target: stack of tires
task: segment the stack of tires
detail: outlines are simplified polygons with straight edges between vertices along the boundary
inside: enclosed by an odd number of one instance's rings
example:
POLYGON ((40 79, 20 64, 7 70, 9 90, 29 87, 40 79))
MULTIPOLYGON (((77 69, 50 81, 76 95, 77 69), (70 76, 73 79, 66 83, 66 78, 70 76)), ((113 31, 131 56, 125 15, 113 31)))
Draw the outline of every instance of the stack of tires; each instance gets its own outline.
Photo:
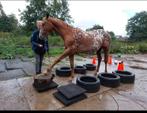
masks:
POLYGON ((86 89, 87 93, 94 93, 98 91, 99 91, 100 87, 100 81, 97 77, 93 76, 85 75, 87 76, 78 76, 76 80, 77 85, 78 85, 83 88, 86 89))
POLYGON ((123 83, 134 83, 135 79, 135 74, 132 73, 128 71, 116 71, 118 70, 112 72, 112 73, 120 77, 120 82, 123 83))
POLYGON ((74 71, 75 73, 82 74, 86 74, 86 67, 84 66, 75 66, 74 71))
POLYGON ((100 80, 101 85, 108 87, 116 88, 116 87, 120 86, 120 77, 112 73, 101 73, 97 75, 99 76, 98 77, 100 80))
POLYGON ((58 68, 56 68, 56 75, 62 77, 67 77, 71 75, 71 68, 66 66, 58 68))
POLYGON ((114 88, 119 86, 121 82, 122 83, 134 83, 135 79, 135 74, 132 73, 128 71, 114 71, 111 73, 100 73, 98 76, 99 80, 100 78, 100 83, 105 86, 114 88))
MULTIPOLYGON (((119 84, 122 83, 134 83, 135 79, 135 74, 132 73, 128 71, 114 71, 111 73, 99 73, 97 77, 88 75, 85 75, 87 70, 90 71, 94 71, 96 68, 96 66, 92 64, 87 64, 83 66, 78 65, 80 66, 75 66, 74 71, 76 73, 81 74, 85 74, 82 76, 78 76, 76 80, 76 84, 83 88, 87 90, 88 93, 91 93, 99 91, 100 87, 100 84, 107 87, 115 88, 121 85, 119 84)), ((56 71, 56 75, 59 76, 63 77, 67 76, 67 77, 71 75, 71 71, 72 71, 70 67, 68 67, 64 66, 64 67, 57 68, 56 71)))
POLYGON ((94 71, 96 68, 97 67, 93 64, 87 64, 83 66, 87 67, 86 68, 86 70, 90 71, 94 71))

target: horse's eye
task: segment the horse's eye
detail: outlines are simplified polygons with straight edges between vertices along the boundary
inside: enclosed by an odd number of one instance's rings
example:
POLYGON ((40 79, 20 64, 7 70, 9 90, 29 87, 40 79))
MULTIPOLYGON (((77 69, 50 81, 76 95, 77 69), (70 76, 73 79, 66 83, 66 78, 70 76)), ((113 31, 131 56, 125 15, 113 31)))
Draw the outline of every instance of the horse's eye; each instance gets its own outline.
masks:
POLYGON ((42 26, 46 25, 44 24, 46 23, 42 23, 42 26))

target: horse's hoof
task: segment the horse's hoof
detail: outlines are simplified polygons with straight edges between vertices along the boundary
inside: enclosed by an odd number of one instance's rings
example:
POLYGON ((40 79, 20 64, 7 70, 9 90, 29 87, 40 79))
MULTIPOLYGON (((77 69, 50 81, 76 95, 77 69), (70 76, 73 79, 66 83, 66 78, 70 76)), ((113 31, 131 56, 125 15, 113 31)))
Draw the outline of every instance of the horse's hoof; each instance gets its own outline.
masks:
POLYGON ((48 76, 48 73, 44 73, 45 76, 48 76))
POLYGON ((71 83, 72 83, 74 77, 70 77, 68 82, 71 83))
POLYGON ((51 68, 49 68, 48 67, 47 72, 50 72, 51 70, 51 68))
POLYGON ((48 71, 43 72, 43 75, 47 76, 48 74, 49 76, 50 71, 46 70, 48 71))
POLYGON ((68 83, 72 83, 72 80, 69 80, 68 83))
POLYGON ((106 73, 109 71, 105 70, 105 74, 106 73))
POLYGON ((97 76, 98 74, 98 72, 96 72, 95 71, 94 76, 97 76))
POLYGON ((46 72, 41 73, 46 76, 49 74, 46 72))

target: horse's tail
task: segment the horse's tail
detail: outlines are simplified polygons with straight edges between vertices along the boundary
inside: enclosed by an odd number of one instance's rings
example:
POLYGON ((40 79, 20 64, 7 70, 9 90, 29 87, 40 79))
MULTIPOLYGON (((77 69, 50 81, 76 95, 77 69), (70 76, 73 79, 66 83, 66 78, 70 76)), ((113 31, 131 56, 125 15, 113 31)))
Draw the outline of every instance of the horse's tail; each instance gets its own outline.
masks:
POLYGON ((108 41, 111 45, 111 37, 110 33, 106 31, 105 33, 105 37, 108 41))
POLYGON ((109 52, 106 54, 109 54, 111 46, 111 34, 110 36, 109 32, 105 31, 104 36, 103 45, 101 46, 105 48, 103 49, 105 49, 109 52))

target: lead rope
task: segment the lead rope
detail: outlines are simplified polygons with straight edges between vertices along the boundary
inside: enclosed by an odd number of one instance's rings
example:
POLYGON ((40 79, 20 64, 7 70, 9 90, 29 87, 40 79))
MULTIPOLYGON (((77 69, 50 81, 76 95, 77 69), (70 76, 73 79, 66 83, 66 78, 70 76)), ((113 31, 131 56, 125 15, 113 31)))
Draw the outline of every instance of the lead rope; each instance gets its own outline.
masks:
MULTIPOLYGON (((50 47, 49 47, 47 56, 49 61, 50 64, 50 52, 49 54, 50 50, 50 47)), ((49 46, 49 45, 48 44, 48 46, 49 46)))
MULTIPOLYGON (((49 55, 50 50, 49 43, 48 44, 48 49, 47 54, 47 58, 49 62, 49 64, 46 65, 49 65, 50 64, 50 53, 49 55)), ((48 42, 48 39, 47 40, 48 42)))

